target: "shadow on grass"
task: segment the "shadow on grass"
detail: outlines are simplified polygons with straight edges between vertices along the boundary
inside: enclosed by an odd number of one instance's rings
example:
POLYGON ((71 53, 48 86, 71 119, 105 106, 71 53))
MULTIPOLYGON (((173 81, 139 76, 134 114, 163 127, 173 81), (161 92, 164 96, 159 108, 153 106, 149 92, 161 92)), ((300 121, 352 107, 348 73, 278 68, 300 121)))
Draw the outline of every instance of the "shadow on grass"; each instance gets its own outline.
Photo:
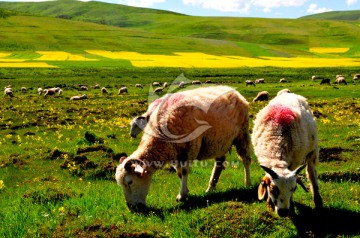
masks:
POLYGON ((189 211, 196 209, 203 208, 207 207, 213 204, 229 201, 236 201, 246 203, 252 203, 258 201, 257 194, 257 187, 253 185, 253 187, 241 189, 232 189, 222 192, 218 192, 216 191, 207 193, 204 195, 189 195, 184 202, 180 202, 174 207, 167 209, 161 209, 153 207, 147 206, 146 208, 136 209, 135 213, 136 212, 140 213, 144 215, 155 215, 160 218, 164 218, 166 214, 171 213, 178 210, 189 211))
POLYGON ((298 210, 297 214, 292 220, 298 231, 299 237, 332 237, 345 236, 360 235, 360 213, 355 212, 343 209, 331 208, 325 208, 321 211, 317 211, 310 207, 306 206, 302 204, 296 203, 296 206, 298 210))

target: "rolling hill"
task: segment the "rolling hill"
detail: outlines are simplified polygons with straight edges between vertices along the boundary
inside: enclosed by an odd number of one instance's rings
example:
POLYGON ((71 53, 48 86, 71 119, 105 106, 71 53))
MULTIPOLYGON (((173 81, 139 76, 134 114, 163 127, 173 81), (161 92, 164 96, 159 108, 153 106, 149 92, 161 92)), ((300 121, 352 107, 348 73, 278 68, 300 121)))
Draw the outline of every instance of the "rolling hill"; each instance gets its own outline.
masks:
POLYGON ((356 57, 360 55, 360 47, 358 43, 360 39, 360 29, 356 22, 312 19, 273 19, 251 18, 217 17, 199 17, 183 15, 178 13, 99 2, 82 2, 70 0, 48 2, 0 2, 0 8, 12 10, 18 12, 12 16, 0 21, 0 29, 2 37, 0 39, 0 50, 66 50, 79 51, 87 49, 95 49, 131 51, 148 53, 197 52, 201 52, 219 55, 224 54, 254 57, 261 56, 279 56, 283 57, 304 56, 321 57, 325 55, 308 51, 310 47, 342 47, 349 48, 347 52, 336 54, 326 54, 325 57, 335 57, 339 56, 356 57))
POLYGON ((306 16, 299 18, 302 19, 317 19, 328 20, 347 21, 359 21, 360 19, 360 10, 355 10, 351 11, 334 11, 316 14, 306 16))

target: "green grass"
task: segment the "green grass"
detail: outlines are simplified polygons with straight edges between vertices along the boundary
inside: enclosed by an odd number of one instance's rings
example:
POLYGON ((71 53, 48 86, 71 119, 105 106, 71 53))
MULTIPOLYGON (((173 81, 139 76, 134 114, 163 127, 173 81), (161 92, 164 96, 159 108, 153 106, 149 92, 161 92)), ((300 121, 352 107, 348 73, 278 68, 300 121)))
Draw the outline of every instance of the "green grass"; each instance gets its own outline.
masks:
POLYGON ((322 86, 310 80, 312 74, 332 78, 337 74, 343 74, 349 79, 358 68, 292 69, 271 68, 218 70, 204 69, 189 70, 171 69, 132 69, 120 67, 89 67, 70 67, 58 69, 0 69, 0 87, 12 84, 16 96, 12 99, 1 97, 0 120, 0 179, 4 182, 5 188, 0 189, 0 237, 118 237, 122 236, 139 237, 359 237, 360 231, 357 224, 360 217, 359 155, 360 147, 358 84, 322 86), (258 91, 268 90, 272 99, 280 89, 286 87, 296 93, 306 96, 317 118, 319 128, 320 162, 318 168, 321 195, 324 201, 324 211, 316 214, 310 194, 298 189, 294 196, 296 214, 294 218, 280 218, 266 208, 266 204, 257 201, 257 186, 263 175, 254 155, 251 170, 252 187, 245 189, 243 168, 234 151, 226 158, 231 165, 224 170, 216 191, 209 194, 205 193, 212 167, 212 160, 192 168, 189 177, 190 198, 180 203, 174 201, 179 189, 179 178, 167 167, 155 173, 147 200, 148 210, 142 214, 128 211, 121 189, 114 180, 114 170, 122 153, 131 154, 137 147, 140 139, 131 139, 128 124, 133 116, 146 112, 149 84, 154 81, 170 82, 182 73, 190 80, 210 80, 235 87, 250 103, 250 116, 252 120, 266 102, 254 103, 253 99, 258 91), (87 92, 89 100, 69 102, 70 96, 83 94, 78 89, 80 84, 95 85, 96 82, 110 90, 110 95, 102 95, 98 89, 91 89, 87 92), (47 98, 37 95, 37 87, 45 87, 60 86, 64 91, 63 95, 47 98), (266 84, 246 87, 244 80, 265 78, 266 84), (129 88, 129 95, 117 95, 117 90, 122 84, 129 88), (100 143, 92 143, 86 138, 85 133, 93 134, 100 143), (282 86, 277 80, 286 77, 290 82, 282 86), (21 86, 26 86, 29 90, 26 94, 19 91, 21 86), (141 83, 145 85, 144 89, 135 88, 134 83, 141 83))

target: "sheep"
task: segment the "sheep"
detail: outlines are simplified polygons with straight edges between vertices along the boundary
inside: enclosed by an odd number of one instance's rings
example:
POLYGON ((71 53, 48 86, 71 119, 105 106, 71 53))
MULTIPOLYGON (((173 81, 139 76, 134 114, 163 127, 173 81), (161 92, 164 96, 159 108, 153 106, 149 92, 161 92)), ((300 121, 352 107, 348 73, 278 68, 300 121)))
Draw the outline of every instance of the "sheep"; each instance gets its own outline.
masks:
POLYGON ((336 83, 339 84, 343 84, 347 85, 347 83, 345 77, 341 76, 337 77, 336 78, 336 83))
POLYGON ((21 92, 25 93, 26 91, 27 93, 27 88, 25 87, 21 87, 21 92))
POLYGON ((121 87, 118 91, 118 95, 122 94, 123 93, 128 93, 128 91, 127 87, 121 87))
POLYGON ((263 91, 259 92, 255 98, 254 97, 253 102, 260 101, 267 101, 269 98, 269 93, 266 91, 263 91))
POLYGON ((14 97, 14 95, 13 91, 11 87, 5 87, 4 90, 4 96, 14 97))
POLYGON ((255 84, 260 84, 260 83, 264 84, 265 82, 266 81, 262 78, 258 79, 256 79, 255 82, 255 84))
POLYGON ((100 85, 97 83, 92 87, 95 89, 100 89, 100 85))
POLYGON ((39 95, 41 95, 43 91, 43 89, 42 88, 38 88, 37 91, 39 95))
POLYGON ((310 186, 315 207, 320 210, 323 206, 322 199, 319 192, 316 167, 319 152, 318 145, 318 140, 317 125, 313 115, 305 98, 299 95, 292 93, 283 93, 270 101, 269 104, 258 113, 254 122, 252 141, 254 152, 262 169, 266 172, 258 188, 258 196, 259 200, 263 200, 268 194, 267 203, 281 217, 292 215, 294 211, 292 199, 292 195, 296 188, 296 183, 299 183, 307 192, 306 188, 297 175, 307 166, 306 174, 310 182, 310 186))
POLYGON ((80 96, 72 96, 70 99, 71 101, 76 100, 80 100, 87 99, 87 95, 85 94, 84 94, 80 96))
POLYGON ((250 80, 246 80, 246 82, 245 80, 246 86, 251 85, 253 85, 255 87, 256 86, 254 82, 250 80))
POLYGON ((207 80, 203 83, 208 84, 212 84, 214 83, 210 80, 207 80))
POLYGON ((201 81, 197 80, 192 81, 192 84, 195 85, 201 85, 202 84, 201 81))
POLYGON ((130 129, 130 133, 131 137, 136 138, 139 133, 144 129, 148 122, 151 115, 156 108, 162 101, 166 96, 157 99, 150 104, 149 105, 147 111, 140 116, 138 116, 132 119, 132 120, 130 123, 131 128, 130 129))
POLYGON ((63 93, 62 89, 59 89, 58 91, 58 95, 62 95, 62 91, 63 93))
POLYGON ((154 92, 154 93, 158 93, 163 92, 163 88, 161 87, 159 87, 155 89, 154 92))
POLYGON ((331 85, 330 84, 330 79, 326 78, 324 79, 322 79, 320 83, 320 85, 325 84, 331 85))
POLYGON ((135 84, 135 87, 140 88, 144 89, 142 88, 144 87, 140 84, 135 84))
POLYGON ((312 82, 313 81, 314 81, 318 79, 323 79, 323 77, 314 75, 311 77, 312 82))
POLYGON ((284 78, 281 78, 279 81, 279 83, 284 83, 288 81, 284 78))
POLYGON ((185 82, 181 81, 183 82, 180 82, 179 87, 180 88, 184 88, 185 86, 185 82))
POLYGON ((81 87, 80 85, 80 90, 84 91, 88 91, 88 87, 84 85, 82 85, 81 87))
POLYGON ((168 87, 168 83, 166 81, 163 85, 163 88, 167 88, 168 87))
POLYGON ((51 88, 43 90, 44 96, 45 97, 50 95, 54 95, 59 92, 60 88, 58 87, 54 88, 51 88))
POLYGON ((360 74, 355 74, 353 78, 353 80, 354 82, 360 79, 360 74))
POLYGON ((288 89, 287 88, 283 89, 279 91, 278 90, 277 96, 282 94, 285 93, 290 93, 292 92, 288 89))
POLYGON ((153 81, 152 86, 157 87, 161 87, 161 84, 158 82, 154 82, 153 81))
POLYGON ((101 91, 103 94, 108 94, 108 90, 104 87, 103 88, 102 86, 101 91))
POLYGON ((207 191, 208 192, 213 190, 225 165, 225 154, 230 151, 232 144, 236 146, 237 153, 243 162, 245 170, 245 185, 250 186, 250 145, 248 103, 244 97, 230 87, 224 86, 216 86, 196 89, 180 92, 167 96, 151 115, 138 148, 128 158, 122 157, 116 171, 115 177, 117 182, 122 188, 125 199, 130 209, 142 205, 146 205, 146 197, 148 193, 152 176, 159 169, 168 163, 175 167, 181 182, 181 189, 175 200, 180 201, 185 199, 188 193, 187 180, 190 163, 194 160, 201 160, 215 158, 215 162, 207 191))

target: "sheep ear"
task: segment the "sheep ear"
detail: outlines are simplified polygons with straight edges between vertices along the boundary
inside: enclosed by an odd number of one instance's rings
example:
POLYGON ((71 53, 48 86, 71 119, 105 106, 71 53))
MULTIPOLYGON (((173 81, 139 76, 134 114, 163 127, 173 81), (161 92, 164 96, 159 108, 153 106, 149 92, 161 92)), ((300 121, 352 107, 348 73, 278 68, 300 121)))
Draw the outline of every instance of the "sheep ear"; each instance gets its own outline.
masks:
POLYGON ((259 166, 273 178, 271 179, 278 179, 279 177, 276 172, 269 168, 261 165, 259 166))
POLYGON ((267 194, 267 188, 270 184, 270 178, 266 176, 261 180, 261 181, 258 188, 258 198, 260 201, 264 200, 267 194))

